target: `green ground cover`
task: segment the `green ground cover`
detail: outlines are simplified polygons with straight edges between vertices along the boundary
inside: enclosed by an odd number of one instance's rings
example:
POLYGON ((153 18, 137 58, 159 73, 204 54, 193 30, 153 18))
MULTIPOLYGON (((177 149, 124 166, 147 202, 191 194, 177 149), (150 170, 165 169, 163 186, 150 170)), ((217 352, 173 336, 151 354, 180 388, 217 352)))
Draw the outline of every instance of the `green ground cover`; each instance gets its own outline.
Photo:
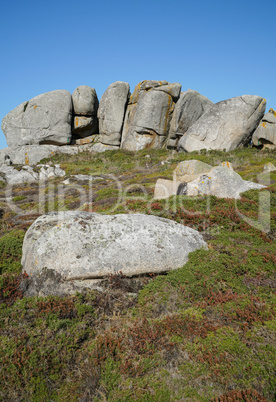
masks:
MULTIPOLYGON (((261 151, 249 148, 226 153, 216 151, 186 154, 163 150, 142 151, 136 154, 122 151, 93 155, 86 153, 73 156, 59 156, 52 160, 66 170, 67 177, 76 174, 91 174, 96 178, 93 189, 93 210, 100 213, 149 213, 168 218, 200 230, 208 244, 208 250, 199 250, 191 254, 186 265, 166 275, 152 275, 134 280, 118 275, 111 276, 105 283, 103 292, 92 291, 63 298, 51 296, 26 298, 20 284, 24 277, 21 273, 21 248, 25 231, 39 214, 41 205, 36 186, 13 188, 13 202, 24 211, 24 215, 9 210, 4 200, 5 189, 0 189, 2 216, 0 226, 0 400, 7 401, 209 401, 274 401, 276 397, 276 346, 275 297, 276 179, 275 172, 260 177, 269 187, 263 190, 246 192, 239 201, 204 197, 190 198, 183 196, 172 197, 168 200, 153 200, 152 196, 155 182, 160 177, 172 178, 172 172, 181 160, 198 159, 214 166, 228 160, 244 179, 257 181, 266 163, 275 161, 275 151, 261 151), (270 202, 270 216, 264 232, 258 224, 261 202, 270 202), (118 193, 118 185, 114 177, 118 178, 125 194, 121 199, 118 193)), ((64 209, 80 209, 89 210, 88 205, 79 206, 78 196, 71 187, 62 201, 64 209)), ((53 194, 47 210, 58 209, 58 195, 46 186, 44 194, 53 194)), ((57 189, 63 178, 48 185, 57 189)))

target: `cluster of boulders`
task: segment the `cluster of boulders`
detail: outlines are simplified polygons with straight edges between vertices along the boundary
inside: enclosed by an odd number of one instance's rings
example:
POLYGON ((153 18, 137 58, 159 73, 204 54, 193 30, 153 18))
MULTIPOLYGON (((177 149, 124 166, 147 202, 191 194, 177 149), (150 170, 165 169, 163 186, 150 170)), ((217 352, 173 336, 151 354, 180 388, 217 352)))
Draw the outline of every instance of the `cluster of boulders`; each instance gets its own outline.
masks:
MULTIPOLYGON (((230 198, 239 199, 241 193, 253 189, 261 189, 265 187, 263 185, 249 181, 243 180, 241 176, 233 170, 231 163, 227 162, 223 162, 218 166, 212 167, 212 166, 197 160, 187 160, 178 164, 173 174, 173 180, 158 179, 156 183, 154 197, 156 199, 163 199, 168 198, 173 195, 183 195, 192 196, 213 195, 219 198, 230 198)), ((273 171, 275 168, 271 163, 264 172, 273 171)))
POLYGON ((65 177, 65 170, 61 169, 59 164, 51 165, 45 165, 41 164, 36 166, 36 169, 28 165, 24 165, 21 169, 17 169, 12 166, 6 164, 0 165, 0 181, 1 181, 8 185, 15 185, 25 183, 34 183, 51 179, 58 177, 65 177))
POLYGON ((71 94, 64 90, 57 90, 40 95, 20 105, 5 116, 2 125, 2 129, 6 137, 8 147, 0 152, 0 164, 8 154, 13 163, 36 164, 39 160, 57 153, 65 153, 72 154, 86 150, 98 152, 119 148, 136 151, 146 148, 166 148, 183 150, 187 152, 204 149, 231 150, 249 143, 253 139, 253 144, 271 146, 276 145, 276 116, 272 108, 264 117, 266 102, 261 96, 245 95, 229 99, 215 104, 194 90, 181 91, 181 84, 164 81, 147 80, 139 83, 131 95, 129 83, 118 81, 109 86, 99 102, 95 88, 80 86, 71 94))

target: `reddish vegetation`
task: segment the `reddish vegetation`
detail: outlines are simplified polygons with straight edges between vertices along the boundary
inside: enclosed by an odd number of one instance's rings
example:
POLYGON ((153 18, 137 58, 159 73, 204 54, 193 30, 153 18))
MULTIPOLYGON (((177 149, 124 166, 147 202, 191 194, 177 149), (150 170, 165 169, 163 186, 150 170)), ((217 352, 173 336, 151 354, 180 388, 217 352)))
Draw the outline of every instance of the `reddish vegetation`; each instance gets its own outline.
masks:
POLYGON ((241 401, 248 402, 267 402, 267 399, 266 399, 262 396, 255 390, 251 390, 246 389, 248 390, 234 390, 227 393, 219 397, 214 398, 211 402, 243 402, 241 401))
POLYGON ((27 278, 28 276, 25 272, 22 274, 13 276, 7 275, 3 275, 2 279, 3 283, 1 287, 0 288, 0 303, 5 303, 8 305, 12 305, 16 300, 21 298, 23 297, 23 293, 20 289, 20 285, 22 280, 27 278))
POLYGON ((46 315, 50 313, 57 314, 58 318, 61 319, 69 319, 73 318, 77 315, 77 311, 75 306, 73 300, 67 299, 50 299, 46 300, 42 300, 37 303, 38 316, 41 316, 46 315))

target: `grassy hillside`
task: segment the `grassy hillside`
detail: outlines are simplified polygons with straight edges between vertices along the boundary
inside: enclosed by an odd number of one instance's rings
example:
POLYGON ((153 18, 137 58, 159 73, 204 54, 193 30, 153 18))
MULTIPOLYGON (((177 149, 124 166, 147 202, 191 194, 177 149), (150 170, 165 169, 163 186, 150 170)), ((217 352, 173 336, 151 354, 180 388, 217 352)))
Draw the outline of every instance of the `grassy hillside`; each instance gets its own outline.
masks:
POLYGON ((9 190, 4 187, 0 188, 0 237, 0 400, 7 401, 213 401, 273 401, 276 397, 276 345, 275 298, 276 278, 275 270, 276 206, 276 172, 261 175, 264 165, 269 162, 275 163, 275 151, 261 151, 249 148, 226 153, 216 151, 186 154, 163 150, 140 151, 136 154, 123 151, 92 155, 84 153, 74 156, 61 156, 50 159, 54 163, 60 163, 67 177, 50 181, 42 188, 35 184, 16 186, 9 190), (109 277, 104 283, 104 291, 90 291, 65 298, 51 297, 24 297, 24 284, 28 279, 21 272, 20 260, 22 243, 25 231, 41 212, 58 209, 78 209, 108 214, 143 212, 165 217, 195 228, 202 232, 209 250, 199 250, 190 254, 189 262, 183 267, 166 275, 127 278, 120 274, 109 277), (204 197, 192 198, 178 195, 167 200, 157 201, 153 199, 154 184, 158 178, 172 179, 172 172, 181 160, 197 159, 215 166, 227 160, 244 179, 265 183, 268 187, 260 192, 254 190, 244 193, 239 201, 204 197), (71 177, 79 174, 94 176, 92 181, 71 177), (71 182, 63 183, 68 177, 71 182))

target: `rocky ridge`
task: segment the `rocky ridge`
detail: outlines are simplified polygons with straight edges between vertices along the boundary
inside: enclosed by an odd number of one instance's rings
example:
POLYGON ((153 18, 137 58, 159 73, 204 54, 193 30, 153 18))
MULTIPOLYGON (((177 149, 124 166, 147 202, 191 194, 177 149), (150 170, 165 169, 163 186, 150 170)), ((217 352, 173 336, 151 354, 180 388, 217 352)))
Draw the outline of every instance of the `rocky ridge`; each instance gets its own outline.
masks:
POLYGON ((44 158, 58 153, 73 154, 84 151, 97 152, 122 149, 133 151, 155 148, 165 148, 182 150, 186 152, 203 149, 232 150, 249 144, 252 139, 255 146, 273 147, 276 143, 275 111, 271 110, 264 117, 266 102, 262 97, 254 95, 243 95, 214 104, 206 97, 191 89, 181 92, 181 84, 164 81, 146 80, 139 83, 131 95, 129 83, 118 81, 109 86, 99 102, 95 88, 84 85, 77 87, 72 95, 68 91, 58 90, 39 95, 15 108, 3 118, 2 129, 7 139, 8 147, 0 151, 0 163, 4 162, 8 156, 13 164, 34 165, 44 158))

